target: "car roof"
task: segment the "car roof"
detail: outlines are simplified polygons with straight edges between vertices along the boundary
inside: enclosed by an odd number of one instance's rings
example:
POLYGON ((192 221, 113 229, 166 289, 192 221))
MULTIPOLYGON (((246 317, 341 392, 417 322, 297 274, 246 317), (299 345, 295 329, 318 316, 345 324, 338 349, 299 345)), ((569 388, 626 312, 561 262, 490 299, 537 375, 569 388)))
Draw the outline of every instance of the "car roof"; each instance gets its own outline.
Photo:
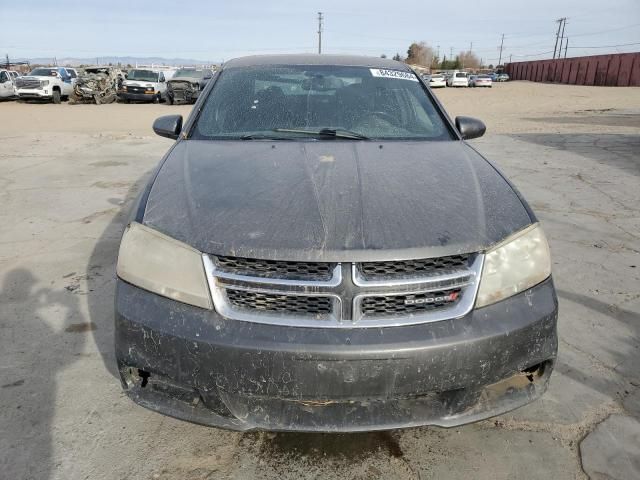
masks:
POLYGON ((258 55, 242 57, 230 60, 224 63, 223 69, 230 68, 275 65, 328 65, 351 66, 357 66, 377 68, 386 68, 410 72, 411 70, 405 63, 384 58, 363 56, 348 55, 312 54, 279 54, 277 55, 258 55))

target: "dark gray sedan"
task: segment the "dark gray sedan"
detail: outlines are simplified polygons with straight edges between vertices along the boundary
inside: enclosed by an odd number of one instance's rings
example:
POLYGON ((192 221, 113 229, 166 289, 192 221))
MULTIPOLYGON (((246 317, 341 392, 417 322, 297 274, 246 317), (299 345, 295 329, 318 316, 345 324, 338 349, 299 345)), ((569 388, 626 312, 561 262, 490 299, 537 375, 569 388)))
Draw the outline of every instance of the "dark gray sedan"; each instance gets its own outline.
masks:
POLYGON ((202 92, 187 122, 175 114, 155 120, 155 133, 176 140, 141 194, 122 238, 117 267, 116 320, 116 354, 123 387, 135 402, 162 413, 201 424, 241 430, 362 431, 425 425, 455 426, 499 414, 533 401, 545 392, 557 353, 557 300, 551 276, 549 248, 541 227, 524 199, 496 168, 464 141, 484 134, 483 122, 463 116, 451 121, 423 81, 403 63, 377 58, 308 55, 247 57, 227 62, 202 92))

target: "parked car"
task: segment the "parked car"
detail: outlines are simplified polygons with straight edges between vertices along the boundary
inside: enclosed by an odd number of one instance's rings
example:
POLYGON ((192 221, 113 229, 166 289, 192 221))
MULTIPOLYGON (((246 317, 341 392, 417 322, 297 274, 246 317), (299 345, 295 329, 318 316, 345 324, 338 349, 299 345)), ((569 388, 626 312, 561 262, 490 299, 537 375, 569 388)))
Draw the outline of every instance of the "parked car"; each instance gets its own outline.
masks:
POLYGON ((446 87, 446 80, 443 74, 435 74, 430 77, 428 84, 431 88, 441 88, 446 87))
POLYGON ((51 101, 54 103, 61 103, 62 100, 66 100, 72 92, 72 82, 71 77, 64 67, 40 67, 32 70, 28 76, 19 77, 16 81, 16 93, 20 99, 42 99, 51 101))
POLYGON ((500 82, 504 82, 509 81, 510 78, 508 74, 504 73, 502 73, 497 76, 497 81, 500 82))
POLYGON ((469 80, 469 87, 487 87, 492 88, 492 81, 490 75, 472 75, 469 80))
POLYGON ((179 103, 194 103, 208 82, 213 76, 213 71, 210 69, 183 68, 177 71, 167 83, 166 98, 170 104, 179 103))
POLYGON ((9 70, 8 72, 11 77, 15 83, 15 80, 21 76, 21 75, 19 72, 15 71, 11 71, 9 70))
POLYGON ((523 198, 496 168, 465 141, 485 133, 483 122, 464 116, 451 121, 431 92, 404 63, 381 58, 323 55, 248 56, 226 62, 204 91, 186 123, 180 115, 160 116, 152 126, 158 135, 176 140, 136 202, 120 244, 116 271, 115 336, 117 366, 126 394, 140 405, 187 421, 239 430, 356 431, 398 428, 428 424, 450 427, 494 416, 533 401, 545 391, 557 355, 557 305, 548 246, 540 224, 523 198))
POLYGON ((454 72, 448 80, 447 82, 447 86, 452 87, 468 87, 468 80, 466 72, 454 72))
POLYGON ((85 68, 83 73, 77 79, 70 100, 74 103, 93 103, 98 104, 111 103, 115 101, 117 97, 118 79, 119 70, 110 66, 95 66, 85 68))
POLYGON ((496 82, 498 77, 498 74, 495 72, 491 73, 489 75, 492 81, 492 82, 496 82))
POLYGON ((0 69, 0 98, 3 99, 12 98, 16 96, 14 79, 9 70, 0 69))
POLYGON ((118 97, 127 104, 131 101, 159 103, 164 100, 166 89, 166 79, 163 71, 144 69, 133 69, 128 72, 126 79, 122 84, 122 90, 118 92, 118 97))

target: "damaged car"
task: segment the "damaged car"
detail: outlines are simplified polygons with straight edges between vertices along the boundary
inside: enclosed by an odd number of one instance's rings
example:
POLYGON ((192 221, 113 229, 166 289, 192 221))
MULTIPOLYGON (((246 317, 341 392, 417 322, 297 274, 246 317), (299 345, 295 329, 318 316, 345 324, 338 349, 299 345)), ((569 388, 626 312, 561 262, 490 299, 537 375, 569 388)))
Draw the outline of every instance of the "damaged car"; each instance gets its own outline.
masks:
POLYGON ((239 430, 350 432, 432 425, 451 427, 491 417, 530 403, 545 392, 556 360, 558 303, 551 273, 550 251, 542 226, 525 200, 505 176, 466 141, 483 135, 486 127, 480 120, 461 116, 451 120, 426 84, 406 64, 382 58, 323 55, 272 55, 240 58, 226 63, 202 92, 187 121, 177 114, 158 118, 152 127, 158 135, 175 140, 135 203, 118 251, 115 309, 115 351, 121 383, 128 396, 143 407, 194 423, 239 430))
POLYGON ((109 66, 85 67, 84 72, 79 75, 75 83, 70 99, 70 103, 89 103, 102 104, 111 103, 115 101, 117 97, 118 77, 119 73, 117 69, 109 66))
POLYGON ((169 104, 180 103, 194 103, 208 82, 213 76, 213 70, 207 69, 184 68, 177 71, 171 79, 167 83, 166 97, 169 104))

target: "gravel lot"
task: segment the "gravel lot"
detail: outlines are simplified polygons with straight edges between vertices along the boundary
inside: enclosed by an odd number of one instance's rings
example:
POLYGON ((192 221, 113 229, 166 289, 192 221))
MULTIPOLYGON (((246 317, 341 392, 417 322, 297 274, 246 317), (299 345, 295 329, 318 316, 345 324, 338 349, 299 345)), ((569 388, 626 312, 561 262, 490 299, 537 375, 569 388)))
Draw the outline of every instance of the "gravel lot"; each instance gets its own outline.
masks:
POLYGON ((640 89, 567 86, 512 82, 485 89, 445 89, 436 92, 452 116, 463 114, 481 118, 488 124, 488 135, 472 143, 505 171, 531 203, 549 236, 560 303, 560 354, 549 392, 536 403, 494 419, 455 429, 425 428, 379 433, 346 435, 242 434, 192 425, 144 410, 124 397, 115 370, 112 342, 114 270, 119 237, 132 199, 171 142, 153 135, 150 126, 156 116, 178 112, 186 115, 191 108, 163 105, 48 105, 0 103, 0 308, 0 479, 180 479, 257 478, 438 479, 442 478, 513 479, 640 478, 640 165, 640 89))

